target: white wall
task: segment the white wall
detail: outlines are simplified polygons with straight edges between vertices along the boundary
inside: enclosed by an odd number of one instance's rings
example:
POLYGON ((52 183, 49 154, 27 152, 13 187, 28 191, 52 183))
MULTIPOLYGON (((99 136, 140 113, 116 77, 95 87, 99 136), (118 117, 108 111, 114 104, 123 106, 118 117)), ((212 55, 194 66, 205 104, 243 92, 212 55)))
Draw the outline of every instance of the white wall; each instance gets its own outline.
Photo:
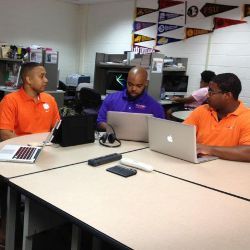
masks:
MULTIPOLYGON (((40 45, 44 47, 50 47, 60 52, 59 62, 60 72, 60 79, 64 81, 67 74, 80 72, 91 75, 93 81, 95 54, 97 52, 112 53, 122 53, 127 50, 131 50, 133 19, 134 21, 135 0, 130 0, 114 3, 106 3, 90 5, 80 7, 76 5, 56 0, 0 0, 0 42, 7 42, 13 44, 27 46, 34 44, 40 45)), ((249 48, 250 42, 250 23, 227 27, 214 31, 212 34, 195 37, 180 42, 168 44, 163 51, 165 55, 176 57, 188 57, 189 93, 197 88, 199 83, 200 72, 205 69, 209 69, 213 70, 217 73, 228 72, 236 73, 242 81, 243 89, 241 95, 241 99, 250 107, 250 52, 249 48)), ((219 15, 218 16, 222 17, 239 19, 241 9, 239 8, 219 15)), ((216 3, 238 5, 246 3, 247 1, 220 0, 216 3)), ((250 16, 244 20, 250 21, 250 16)))
MULTIPOLYGON (((243 89, 241 94, 241 98, 250 108, 250 48, 250 17, 246 18, 248 23, 228 27, 214 31, 212 34, 194 37, 183 41, 167 45, 163 51, 164 54, 174 57, 188 57, 188 68, 187 73, 189 76, 189 92, 199 87, 200 73, 205 69, 213 70, 217 73, 230 72, 237 74, 242 82, 243 89)), ((80 72, 90 74, 93 80, 95 52, 114 53, 123 53, 123 51, 131 49, 131 35, 134 16, 135 0, 118 3, 111 3, 91 5, 87 7, 85 18, 82 22, 86 25, 84 31, 82 39, 85 41, 82 47, 83 62, 81 65, 80 72)), ((241 7, 217 16, 234 19, 240 19, 241 7)), ((216 3, 232 5, 241 5, 249 1, 218 0, 216 3)), ((203 26, 204 22, 211 22, 211 19, 201 20, 199 24, 196 23, 194 27, 198 28, 203 26)), ((203 1, 205 4, 207 1, 203 1)))
MULTIPOLYGON (((240 79, 242 83, 243 88, 240 97, 250 108, 250 41, 250 17, 243 19, 249 23, 244 24, 236 25, 216 30, 213 34, 211 38, 211 49, 209 55, 209 68, 213 70, 217 73, 231 72, 236 74, 240 79)), ((239 19, 239 17, 242 9, 238 8, 230 12, 230 16, 226 13, 220 15, 220 17, 235 19, 239 19)), ((249 5, 249 1, 235 1, 229 0, 227 1, 220 1, 220 3, 225 4, 238 5, 248 3, 249 5)))
POLYGON ((85 25, 84 32, 82 36, 83 41, 85 41, 82 48, 82 52, 83 64, 80 70, 83 73, 90 74, 93 81, 94 70, 95 56, 96 52, 109 53, 115 53, 122 54, 123 52, 131 49, 133 20, 135 4, 133 0, 130 1, 127 1, 115 3, 108 3, 89 5, 87 7, 83 7, 86 15, 82 15, 84 20, 83 22, 85 25))
POLYGON ((11 44, 27 46, 34 44, 44 47, 52 48, 57 51, 59 51, 59 59, 60 79, 64 81, 67 74, 77 72, 79 63, 79 44, 80 40, 79 29, 79 9, 76 5, 60 2, 56 0, 0 0, 0 42, 6 42, 11 44))

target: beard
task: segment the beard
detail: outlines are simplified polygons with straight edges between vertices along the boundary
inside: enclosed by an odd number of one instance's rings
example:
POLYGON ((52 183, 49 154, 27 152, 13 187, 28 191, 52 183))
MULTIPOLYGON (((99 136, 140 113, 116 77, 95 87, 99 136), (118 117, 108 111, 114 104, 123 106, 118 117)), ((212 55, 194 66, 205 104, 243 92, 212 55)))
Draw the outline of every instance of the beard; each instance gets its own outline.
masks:
POLYGON ((144 90, 138 95, 134 96, 130 95, 131 94, 127 91, 128 100, 130 101, 134 101, 135 100, 141 96, 142 96, 145 90, 144 90))

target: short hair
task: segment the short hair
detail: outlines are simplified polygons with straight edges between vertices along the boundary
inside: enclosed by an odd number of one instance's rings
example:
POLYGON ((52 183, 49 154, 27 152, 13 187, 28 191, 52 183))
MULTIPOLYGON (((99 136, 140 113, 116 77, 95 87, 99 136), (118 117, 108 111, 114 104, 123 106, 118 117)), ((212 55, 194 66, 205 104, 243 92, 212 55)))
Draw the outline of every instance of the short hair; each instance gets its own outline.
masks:
POLYGON ((28 63, 23 63, 21 66, 21 71, 20 73, 23 84, 25 80, 25 78, 30 71, 34 68, 40 66, 42 66, 42 64, 35 62, 26 62, 28 63))
POLYGON ((231 92, 235 100, 238 100, 239 95, 242 89, 241 82, 240 80, 235 74, 231 73, 221 73, 223 74, 218 74, 213 80, 214 84, 215 82, 219 88, 224 92, 231 92))
POLYGON ((201 78, 204 82, 208 83, 216 76, 214 72, 209 70, 206 70, 201 73, 201 78))

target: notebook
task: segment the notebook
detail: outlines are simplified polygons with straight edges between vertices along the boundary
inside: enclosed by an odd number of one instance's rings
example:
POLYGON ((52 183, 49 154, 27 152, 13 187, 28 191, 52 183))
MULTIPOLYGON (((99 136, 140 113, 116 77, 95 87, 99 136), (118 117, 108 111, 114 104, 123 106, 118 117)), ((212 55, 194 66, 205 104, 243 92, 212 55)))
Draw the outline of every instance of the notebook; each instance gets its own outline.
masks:
POLYGON ((107 118, 107 123, 111 125, 113 128, 118 139, 130 140, 135 141, 139 141, 148 142, 148 120, 147 122, 148 117, 152 117, 152 114, 134 113, 122 112, 112 111, 108 111, 107 118))
POLYGON ((35 163, 42 150, 47 143, 51 142, 55 128, 60 125, 60 121, 58 121, 55 125, 54 127, 43 142, 42 145, 37 147, 24 145, 12 145, 8 144, 3 147, 0 151, 0 161, 16 162, 23 163, 35 163))
POLYGON ((193 125, 188 125, 181 123, 152 117, 148 119, 149 139, 149 145, 150 149, 158 152, 178 158, 184 160, 195 163, 199 163, 217 159, 219 157, 209 156, 201 156, 197 157, 196 144, 196 127, 193 125))

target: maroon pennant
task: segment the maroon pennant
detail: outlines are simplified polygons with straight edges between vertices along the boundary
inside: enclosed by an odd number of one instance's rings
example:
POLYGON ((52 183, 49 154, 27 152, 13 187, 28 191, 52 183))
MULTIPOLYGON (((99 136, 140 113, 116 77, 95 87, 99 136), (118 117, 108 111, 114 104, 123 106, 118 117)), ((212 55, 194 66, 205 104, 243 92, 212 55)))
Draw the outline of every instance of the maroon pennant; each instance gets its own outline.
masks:
POLYGON ((158 11, 158 10, 146 8, 141 8, 137 7, 136 10, 136 18, 144 15, 153 13, 154 12, 158 11))
POLYGON ((183 1, 179 1, 165 0, 159 0, 159 9, 161 9, 170 7, 181 4, 185 3, 183 1))
POLYGON ((237 8, 238 8, 238 6, 234 6, 218 4, 210 3, 206 3, 200 10, 201 13, 206 17, 221 13, 237 8))
POLYGON ((224 18, 215 17, 214 20, 214 29, 216 29, 223 28, 228 26, 235 25, 239 24, 246 23, 246 21, 237 20, 224 18))

